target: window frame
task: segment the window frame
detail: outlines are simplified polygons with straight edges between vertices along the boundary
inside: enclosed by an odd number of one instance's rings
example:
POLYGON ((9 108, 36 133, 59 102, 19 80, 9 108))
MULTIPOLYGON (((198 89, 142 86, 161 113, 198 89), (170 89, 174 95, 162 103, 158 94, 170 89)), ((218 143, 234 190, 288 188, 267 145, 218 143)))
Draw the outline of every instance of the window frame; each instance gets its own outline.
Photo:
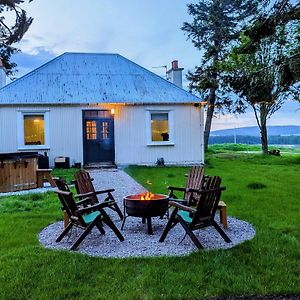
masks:
POLYGON ((147 146, 173 146, 175 145, 174 138, 174 125, 173 110, 154 110, 150 109, 152 110, 146 110, 146 120, 147 140, 147 146), (168 118, 169 136, 169 141, 152 141, 152 136, 151 119, 151 115, 154 114, 168 114, 168 118))
POLYGON ((17 113, 17 121, 18 143, 18 150, 49 150, 50 148, 50 137, 49 116, 49 110, 18 110, 17 113), (43 115, 44 119, 44 138, 45 144, 43 145, 25 145, 24 136, 24 116, 28 116, 29 115, 43 115))

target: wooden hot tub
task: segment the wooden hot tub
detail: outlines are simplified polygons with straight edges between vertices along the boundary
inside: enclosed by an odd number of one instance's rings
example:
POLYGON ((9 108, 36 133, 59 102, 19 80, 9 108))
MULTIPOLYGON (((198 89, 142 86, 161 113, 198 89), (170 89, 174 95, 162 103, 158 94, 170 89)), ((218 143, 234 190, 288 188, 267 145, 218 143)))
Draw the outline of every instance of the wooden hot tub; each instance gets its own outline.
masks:
POLYGON ((35 188, 37 188, 37 173, 36 171, 38 167, 38 152, 17 152, 15 153, 4 153, 0 154, 0 193, 24 190, 35 188))

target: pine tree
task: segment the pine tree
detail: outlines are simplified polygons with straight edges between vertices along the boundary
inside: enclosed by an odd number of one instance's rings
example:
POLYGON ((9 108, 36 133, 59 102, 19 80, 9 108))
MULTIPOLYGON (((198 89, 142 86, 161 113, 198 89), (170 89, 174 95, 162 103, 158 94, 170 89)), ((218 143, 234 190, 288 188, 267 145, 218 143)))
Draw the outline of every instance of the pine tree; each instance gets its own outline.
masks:
POLYGON ((195 71, 188 73, 187 77, 190 82, 190 89, 200 93, 200 95, 205 96, 208 105, 204 135, 204 141, 205 149, 207 149, 212 120, 216 107, 224 104, 228 105, 229 100, 225 98, 222 94, 223 76, 222 63, 229 52, 238 36, 241 29, 250 18, 250 17, 256 13, 257 7, 257 2, 252 0, 201 0, 196 4, 188 4, 188 13, 194 18, 191 23, 185 22, 181 28, 185 32, 196 48, 203 52, 203 57, 200 66, 196 66, 195 71))
MULTIPOLYGON (((20 5, 25 2, 23 0, 0 0, 0 56, 7 73, 7 75, 13 75, 16 64, 10 61, 12 55, 20 50, 12 46, 15 43, 19 42, 23 37, 26 32, 30 26, 33 20, 31 17, 27 17, 25 10, 21 9, 20 5), (13 24, 8 24, 5 17, 8 13, 12 13, 15 16, 13 24)), ((32 0, 28 1, 32 3, 32 0)))

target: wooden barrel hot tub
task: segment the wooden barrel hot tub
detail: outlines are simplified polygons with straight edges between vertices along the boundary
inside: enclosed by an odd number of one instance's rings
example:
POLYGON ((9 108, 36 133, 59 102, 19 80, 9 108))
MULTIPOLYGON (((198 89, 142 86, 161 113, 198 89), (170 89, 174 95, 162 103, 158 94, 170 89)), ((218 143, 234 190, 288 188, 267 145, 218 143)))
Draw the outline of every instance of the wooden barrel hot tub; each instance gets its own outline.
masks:
POLYGON ((38 152, 18 152, 16 153, 4 153, 0 154, 0 193, 17 191, 30 189, 37 188, 37 173, 36 171, 38 167, 38 152))

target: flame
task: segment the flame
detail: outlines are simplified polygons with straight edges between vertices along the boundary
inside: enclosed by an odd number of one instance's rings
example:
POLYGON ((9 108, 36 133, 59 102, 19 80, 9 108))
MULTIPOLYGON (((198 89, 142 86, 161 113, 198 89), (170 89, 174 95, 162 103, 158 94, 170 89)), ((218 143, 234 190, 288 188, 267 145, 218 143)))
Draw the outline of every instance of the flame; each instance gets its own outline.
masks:
POLYGON ((141 196, 141 200, 150 200, 154 198, 155 196, 153 193, 149 192, 146 193, 141 196))

